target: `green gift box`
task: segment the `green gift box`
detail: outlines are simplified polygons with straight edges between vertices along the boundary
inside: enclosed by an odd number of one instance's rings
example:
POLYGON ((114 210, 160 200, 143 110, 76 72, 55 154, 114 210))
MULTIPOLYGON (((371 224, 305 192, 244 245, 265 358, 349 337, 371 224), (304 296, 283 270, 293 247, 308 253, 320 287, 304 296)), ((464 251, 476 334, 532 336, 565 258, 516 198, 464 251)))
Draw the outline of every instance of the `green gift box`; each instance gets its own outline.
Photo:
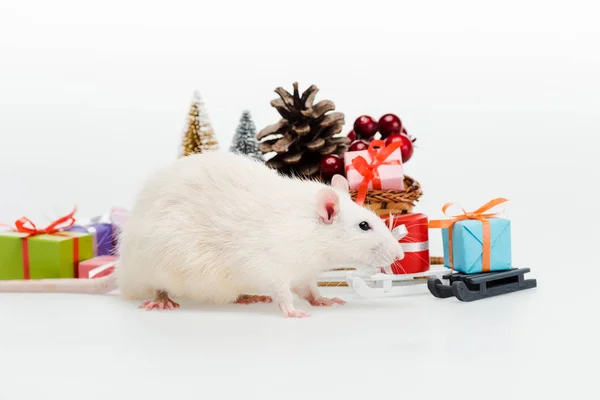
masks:
POLYGON ((93 244, 92 235, 88 233, 72 232, 66 232, 62 231, 49 234, 32 234, 10 231, 8 232, 0 232, 0 280, 46 279, 59 278, 77 278, 77 264, 81 261, 93 258, 93 244))

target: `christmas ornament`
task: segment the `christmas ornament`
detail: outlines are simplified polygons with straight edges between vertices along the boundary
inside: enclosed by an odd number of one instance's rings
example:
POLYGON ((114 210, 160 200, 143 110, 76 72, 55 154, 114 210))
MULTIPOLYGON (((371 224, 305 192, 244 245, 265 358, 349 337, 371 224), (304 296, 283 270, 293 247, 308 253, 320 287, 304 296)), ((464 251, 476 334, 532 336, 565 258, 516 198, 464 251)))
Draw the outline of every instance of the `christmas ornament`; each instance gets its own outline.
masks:
POLYGON ((219 149, 218 143, 207 115, 199 92, 195 90, 188 115, 188 125, 183 137, 180 154, 181 157, 196 153, 202 153, 208 151, 214 151, 219 149))
POLYGON ((397 132, 401 132, 402 128, 402 124, 400 119, 396 115, 387 113, 380 118, 378 122, 379 132, 382 138, 386 138, 391 134, 397 132))
POLYGON ((347 137, 351 142, 355 141, 357 138, 355 133, 354 130, 352 130, 348 133, 347 137))
POLYGON ((323 158, 332 154, 343 156, 351 140, 346 137, 340 137, 334 136, 340 133, 345 122, 343 113, 337 112, 327 113, 335 109, 334 103, 329 100, 323 100, 313 105, 318 89, 314 84, 300 95, 298 89, 298 85, 296 81, 293 85, 293 95, 280 87, 274 90, 281 97, 270 102, 282 117, 280 121, 261 130, 257 136, 260 151, 264 154, 275 153, 266 163, 269 167, 273 168, 286 175, 293 176, 300 176, 311 179, 320 180, 324 179, 320 173, 320 163, 323 158))
POLYGON ((356 119, 354 123, 354 132, 361 138, 370 138, 374 136, 377 132, 378 128, 377 122, 373 118, 369 116, 363 115, 356 119))
POLYGON ((369 146, 369 144, 368 143, 362 140, 356 140, 349 146, 348 151, 358 151, 367 150, 369 146))
POLYGON ((407 136, 403 134, 397 133, 393 133, 389 135, 385 142, 386 146, 390 145, 391 143, 398 142, 402 143, 400 148, 402 155, 402 162, 405 163, 412 157, 413 151, 413 147, 411 139, 407 136))
POLYGON ((258 148, 258 142, 256 138, 256 128, 254 123, 252 120, 250 112, 246 110, 242 114, 240 121, 233 138, 230 148, 230 152, 239 153, 258 160, 263 160, 262 155, 258 148))
POLYGON ((319 165, 320 170, 322 174, 330 179, 332 177, 336 174, 344 174, 344 168, 342 159, 336 155, 328 155, 322 159, 319 165))

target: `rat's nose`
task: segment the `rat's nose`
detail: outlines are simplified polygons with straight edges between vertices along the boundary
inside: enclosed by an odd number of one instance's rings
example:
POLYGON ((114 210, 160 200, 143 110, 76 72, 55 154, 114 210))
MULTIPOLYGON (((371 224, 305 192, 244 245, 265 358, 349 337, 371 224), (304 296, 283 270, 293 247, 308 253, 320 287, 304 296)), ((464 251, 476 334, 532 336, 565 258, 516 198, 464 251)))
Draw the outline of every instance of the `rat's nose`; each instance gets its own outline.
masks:
POLYGON ((402 251, 396 254, 396 256, 395 261, 399 261, 403 259, 405 255, 403 251, 402 251))

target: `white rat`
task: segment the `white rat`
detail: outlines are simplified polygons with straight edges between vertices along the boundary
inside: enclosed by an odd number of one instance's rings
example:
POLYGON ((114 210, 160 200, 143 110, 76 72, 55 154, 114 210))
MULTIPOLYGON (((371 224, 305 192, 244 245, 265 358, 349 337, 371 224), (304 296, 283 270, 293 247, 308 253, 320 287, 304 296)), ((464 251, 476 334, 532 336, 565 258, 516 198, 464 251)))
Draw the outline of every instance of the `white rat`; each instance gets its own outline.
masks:
POLYGON ((404 256, 401 246, 384 223, 374 212, 356 204, 349 195, 347 180, 340 175, 335 176, 331 185, 282 176, 261 162, 234 153, 208 152, 178 159, 152 176, 142 188, 123 228, 119 243, 119 262, 116 269, 120 291, 127 300, 155 295, 153 300, 144 302, 141 307, 161 309, 179 307, 171 298, 186 298, 202 302, 222 304, 234 302, 275 301, 286 317, 304 317, 310 314, 293 307, 293 292, 315 306, 328 306, 336 303, 343 304, 343 300, 322 298, 317 287, 319 273, 337 266, 380 267, 391 264, 404 256), (251 292, 266 296, 250 296, 251 292))
POLYGON ((339 298, 322 298, 317 285, 318 274, 332 268, 342 266, 377 268, 391 264, 404 256, 401 246, 381 219, 372 211, 356 204, 348 194, 348 182, 340 174, 333 177, 331 186, 312 181, 282 176, 261 162, 233 153, 209 152, 181 158, 152 175, 142 188, 121 230, 118 252, 119 259, 114 273, 102 278, 64 282, 59 279, 30 282, 27 286, 0 282, 0 291, 42 291, 103 293, 118 287, 123 297, 129 299, 153 298, 142 303, 140 307, 148 309, 167 309, 180 307, 172 298, 186 298, 202 302, 221 304, 228 303, 276 302, 286 317, 304 317, 310 314, 295 308, 292 292, 316 306, 327 306, 345 303, 339 298))

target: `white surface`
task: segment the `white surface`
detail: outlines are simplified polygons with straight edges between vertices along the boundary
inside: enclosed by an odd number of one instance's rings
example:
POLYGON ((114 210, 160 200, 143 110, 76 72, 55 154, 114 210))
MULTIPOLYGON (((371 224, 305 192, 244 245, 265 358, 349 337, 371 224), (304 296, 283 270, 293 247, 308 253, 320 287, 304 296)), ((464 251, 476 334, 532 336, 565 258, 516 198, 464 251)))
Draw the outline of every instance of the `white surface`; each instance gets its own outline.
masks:
MULTIPOLYGON (((539 288, 471 303, 461 303, 454 299, 435 299, 424 290, 422 294, 383 300, 356 299, 346 288, 328 289, 326 293, 347 299, 348 304, 334 308, 313 308, 299 301, 298 306, 313 313, 309 319, 284 319, 274 305, 237 305, 206 307, 183 303, 181 309, 167 312, 145 312, 113 296, 43 295, 0 295, 2 353, 0 399, 34 399, 171 398, 197 399, 202 398, 305 398, 312 395, 318 398, 425 398, 425 394, 435 394, 435 398, 528 399, 551 395, 592 398, 589 391, 594 381, 595 360, 591 356, 598 336, 591 323, 596 316, 576 307, 558 292, 555 280, 539 266, 536 273, 528 276, 539 278, 539 288), (592 365, 584 367, 582 362, 587 358, 592 365)), ((584 307, 584 300, 575 288, 571 294, 579 296, 579 307, 584 307)))
MULTIPOLYGON (((457 201, 470 211, 498 195, 510 199, 505 215, 512 220, 513 258, 516 265, 530 267, 540 280, 538 289, 470 304, 427 296, 351 302, 341 309, 316 309, 311 320, 283 320, 274 306, 187 308, 171 313, 143 313, 116 298, 50 295, 0 295, 0 399, 179 398, 216 398, 227 393, 242 398, 422 398, 431 391, 437 398, 530 399, 552 394, 584 399, 596 397, 598 346, 598 302, 594 284, 598 274, 597 166, 600 99, 598 2, 588 1, 553 2, 537 0, 504 1, 501 5, 482 1, 372 1, 355 6, 321 2, 270 2, 182 1, 178 2, 118 1, 89 2, 4 0, 0 6, 0 222, 10 223, 25 214, 40 226, 78 204, 82 218, 105 212, 113 205, 129 206, 139 183, 151 169, 175 158, 193 90, 201 91, 223 151, 227 149, 243 109, 249 108, 259 129, 279 118, 269 104, 278 85, 289 89, 297 79, 303 89, 314 83, 321 89, 317 99, 331 99, 347 118, 345 133, 360 114, 398 113, 419 146, 404 171, 422 183, 425 193, 416 210, 437 218, 445 201, 457 201)), ((431 231, 431 254, 441 255, 441 234, 431 231)))

